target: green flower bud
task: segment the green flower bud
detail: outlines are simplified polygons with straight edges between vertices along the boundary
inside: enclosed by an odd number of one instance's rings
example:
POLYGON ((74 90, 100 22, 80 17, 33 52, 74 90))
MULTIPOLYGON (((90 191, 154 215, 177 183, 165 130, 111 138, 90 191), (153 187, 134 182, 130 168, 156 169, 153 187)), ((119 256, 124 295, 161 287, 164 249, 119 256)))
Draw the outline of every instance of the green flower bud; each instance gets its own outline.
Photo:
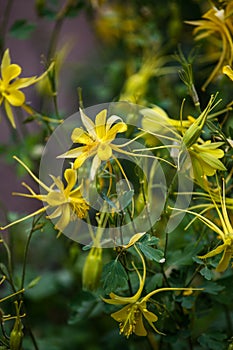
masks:
POLYGON ((212 95, 208 104, 206 108, 205 109, 195 121, 186 131, 184 134, 183 139, 183 144, 186 148, 190 148, 194 143, 196 143, 202 132, 204 126, 206 122, 207 117, 209 113, 213 108, 213 103, 216 97, 217 96, 212 95))
POLYGON ((23 326, 20 317, 20 307, 17 302, 15 302, 16 312, 16 318, 14 326, 10 334, 10 350, 20 350, 22 349, 22 345, 23 335, 24 337, 23 330, 22 332, 23 326))
POLYGON ((86 290, 95 290, 98 286, 99 281, 102 270, 102 248, 92 247, 86 259, 83 270, 82 279, 83 289, 86 290))

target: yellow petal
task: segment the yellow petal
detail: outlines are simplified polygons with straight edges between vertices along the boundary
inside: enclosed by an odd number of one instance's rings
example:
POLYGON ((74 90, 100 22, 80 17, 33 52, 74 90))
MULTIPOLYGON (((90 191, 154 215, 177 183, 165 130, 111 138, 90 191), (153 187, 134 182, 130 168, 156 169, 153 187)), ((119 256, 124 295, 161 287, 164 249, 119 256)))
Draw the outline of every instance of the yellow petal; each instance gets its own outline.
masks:
POLYGON ((82 122, 84 126, 85 126, 87 131, 93 139, 96 139, 95 126, 95 125, 91 119, 86 115, 82 109, 80 109, 80 113, 82 122))
POLYGON ((53 219, 58 217, 61 216, 62 212, 62 210, 61 206, 60 206, 56 208, 50 215, 46 216, 46 218, 53 219))
POLYGON ((233 72, 232 68, 228 65, 224 66, 222 70, 223 74, 226 74, 232 81, 233 79, 233 72))
POLYGON ((147 332, 144 326, 143 321, 142 315, 143 314, 139 313, 138 318, 134 321, 136 322, 135 325, 134 333, 138 336, 146 336, 147 334, 147 332))
POLYGON ((52 206, 58 206, 64 203, 65 202, 65 198, 63 193, 61 193, 53 191, 53 192, 48 193, 47 198, 46 200, 49 205, 52 206))
MULTIPOLYGON (((111 317, 118 322, 123 322, 127 319, 131 305, 127 305, 125 306, 121 309, 111 314, 111 317)), ((104 299, 103 299, 104 301, 106 300, 104 299)))
MULTIPOLYGON (((64 190, 64 185, 59 176, 57 177, 53 176, 55 175, 50 175, 50 176, 53 180, 54 183, 52 186, 54 186, 54 184, 55 184, 58 189, 60 192, 61 194, 64 190)), ((51 188, 50 189, 48 192, 50 192, 51 188)))
POLYGON ((56 157, 59 158, 75 158, 80 156, 81 154, 86 153, 87 153, 88 147, 86 146, 83 146, 79 147, 72 149, 69 151, 58 156, 56 157))
POLYGON ((112 148, 107 144, 100 144, 100 146, 98 148, 97 153, 100 160, 105 161, 110 159, 112 155, 112 148))
POLYGON ((20 78, 15 80, 11 85, 12 88, 17 89, 21 89, 29 86, 35 83, 36 79, 36 76, 32 76, 34 77, 24 78, 20 78))
POLYGON ((15 127, 16 129, 16 126, 13 113, 10 105, 7 101, 6 99, 4 105, 5 106, 5 110, 9 120, 10 120, 10 122, 14 129, 15 127))
POLYGON ((79 143, 87 145, 93 144, 92 143, 95 141, 90 137, 91 136, 82 129, 80 128, 75 128, 72 133, 71 138, 74 143, 79 143))
POLYGON ((101 139, 105 136, 106 132, 106 122, 107 110, 105 109, 103 110, 97 114, 95 119, 96 133, 98 138, 101 139))
POLYGON ((94 180, 95 178, 95 177, 97 170, 99 167, 101 163, 101 161, 97 154, 96 155, 93 160, 92 163, 91 169, 90 172, 90 180, 94 180))
POLYGON ((89 156, 88 152, 83 152, 85 153, 80 154, 76 159, 74 162, 74 169, 77 169, 81 167, 82 165, 86 160, 89 156))
POLYGON ((66 169, 64 175, 65 179, 67 183, 67 186, 64 191, 68 196, 68 194, 75 185, 77 180, 77 174, 76 170, 72 169, 66 169))
POLYGON ((11 105, 16 106, 22 106, 25 101, 25 97, 24 93, 18 90, 9 89, 8 92, 10 94, 3 94, 4 96, 8 101, 11 105))
POLYGON ((3 71, 4 70, 11 64, 11 61, 9 53, 9 49, 6 49, 3 56, 1 66, 1 75, 3 71))
POLYGON ((120 119, 120 117, 116 115, 113 115, 107 119, 106 126, 106 132, 108 132, 112 126, 112 125, 116 123, 117 120, 119 123, 119 119, 121 122, 123 122, 121 117, 120 119))
POLYGON ((105 139, 109 141, 109 142, 115 139, 117 133, 125 132, 127 130, 127 126, 126 124, 122 122, 123 123, 118 123, 114 125, 113 126, 107 133, 105 137, 105 139))
POLYGON ((204 259, 215 256, 219 254, 226 249, 226 247, 225 243, 219 246, 215 249, 214 249, 208 253, 202 256, 198 256, 198 258, 203 259, 204 259))
POLYGON ((222 257, 217 267, 216 266, 216 271, 219 272, 224 272, 228 267, 231 260, 233 254, 231 250, 232 249, 226 249, 224 252, 222 257))
POLYGON ((70 215, 71 209, 69 204, 66 204, 62 206, 62 213, 61 217, 57 223, 56 222, 55 228, 62 232, 67 227, 70 222, 70 215))
POLYGON ((2 80, 3 80, 5 84, 9 84, 9 82, 19 76, 22 70, 20 66, 16 64, 12 64, 3 69, 2 70, 2 80))

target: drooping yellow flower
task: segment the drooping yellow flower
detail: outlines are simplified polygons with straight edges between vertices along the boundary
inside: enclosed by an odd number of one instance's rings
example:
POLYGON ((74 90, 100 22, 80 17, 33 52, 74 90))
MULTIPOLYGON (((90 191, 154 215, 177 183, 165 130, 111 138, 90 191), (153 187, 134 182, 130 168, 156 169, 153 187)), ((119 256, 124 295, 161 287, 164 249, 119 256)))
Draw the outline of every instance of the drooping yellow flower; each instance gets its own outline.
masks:
POLYGON ((78 218, 82 219, 86 216, 89 206, 85 199, 83 198, 81 188, 82 190, 82 185, 75 187, 77 180, 77 172, 73 169, 66 169, 64 173, 64 177, 67 183, 66 188, 60 178, 50 175, 53 180, 53 184, 49 187, 36 177, 31 171, 21 160, 16 157, 14 157, 28 172, 31 176, 48 194, 36 194, 27 184, 23 183, 23 186, 29 190, 30 194, 18 193, 14 193, 12 194, 29 198, 35 198, 47 204, 44 207, 26 216, 11 223, 4 227, 1 227, 1 230, 5 229, 34 216, 42 213, 48 210, 55 210, 46 217, 52 219, 60 218, 55 225, 55 229, 57 229, 61 232, 67 227, 70 222, 75 220, 78 218), (56 186, 56 189, 53 188, 56 186))
POLYGON ((16 128, 13 112, 10 106, 18 107, 22 106, 25 101, 25 97, 24 93, 19 90, 34 84, 40 80, 45 77, 48 71, 44 73, 39 77, 34 76, 27 78, 19 78, 20 73, 21 75, 22 70, 20 66, 16 64, 12 64, 8 48, 4 53, 2 60, 1 67, 0 92, 0 106, 4 102, 5 111, 9 119, 12 126, 16 128))
MULTIPOLYGON (((139 279, 139 287, 137 291, 133 296, 129 297, 125 297, 117 295, 113 292, 109 294, 110 299, 102 298, 106 303, 114 305, 125 305, 123 308, 111 314, 112 318, 119 322, 120 333, 124 335, 128 338, 132 333, 134 333, 139 336, 146 336, 147 334, 143 321, 143 317, 144 317, 156 333, 163 334, 153 325, 158 319, 157 315, 156 315, 147 309, 147 303, 152 296, 160 292, 167 291, 179 291, 183 290, 190 291, 195 290, 191 288, 162 288, 152 291, 142 298, 141 296, 144 287, 146 276, 146 266, 144 258, 139 250, 135 244, 134 247, 141 259, 143 267, 143 274, 142 277, 138 270, 133 263, 133 267, 134 267, 139 279)), ((136 234, 132 241, 136 241, 141 237, 136 234)))
MULTIPOLYGON (((204 84, 202 88, 204 91, 209 84, 217 75, 221 70, 224 65, 231 65, 233 58, 233 41, 232 37, 233 33, 233 2, 229 1, 225 9, 218 10, 217 8, 213 7, 202 16, 202 20, 193 21, 189 21, 185 22, 198 27, 194 29, 195 40, 208 39, 212 47, 213 57, 216 58, 216 52, 218 61, 214 69, 204 84)), ((211 61, 212 59, 211 55, 210 57, 211 61)))
POLYGON ((84 144, 82 146, 78 147, 67 152, 57 157, 60 158, 75 158, 74 165, 74 169, 80 168, 85 161, 90 157, 94 156, 91 169, 91 179, 94 179, 97 169, 100 165, 101 161, 105 161, 109 160, 112 156, 112 150, 120 152, 120 148, 112 143, 116 137, 117 133, 123 132, 127 130, 127 126, 122 120, 119 116, 113 115, 107 119, 107 110, 105 109, 101 111, 97 114, 95 120, 95 124, 80 108, 80 111, 82 122, 86 129, 86 131, 81 128, 75 128, 72 133, 71 138, 74 143, 84 144))

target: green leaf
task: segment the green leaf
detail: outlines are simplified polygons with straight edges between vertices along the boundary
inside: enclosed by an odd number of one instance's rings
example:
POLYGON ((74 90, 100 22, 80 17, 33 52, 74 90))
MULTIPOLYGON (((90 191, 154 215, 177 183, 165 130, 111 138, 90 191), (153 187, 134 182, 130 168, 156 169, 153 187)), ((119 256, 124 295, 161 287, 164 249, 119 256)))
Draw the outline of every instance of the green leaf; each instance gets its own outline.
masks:
POLYGON ((126 286, 128 278, 127 274, 124 268, 121 263, 118 260, 110 261, 110 262, 104 266, 103 271, 102 277, 104 290, 108 294, 114 291, 115 292, 117 288, 123 288, 126 286))
POLYGON ((97 313, 98 315, 98 311, 99 307, 103 307, 102 303, 99 303, 95 296, 94 296, 90 293, 86 293, 82 295, 82 299, 83 299, 79 304, 72 307, 72 313, 70 318, 68 322, 69 326, 75 324, 79 322, 82 322, 87 319, 93 317, 97 313))
POLYGON ((216 295, 221 291, 225 289, 225 287, 216 283, 217 282, 212 282, 206 281, 205 283, 198 287, 203 288, 203 293, 207 293, 209 294, 216 295))
POLYGON ((36 27, 36 25, 37 24, 28 22, 26 19, 22 19, 14 22, 9 31, 10 35, 15 38, 23 40, 29 38, 36 27))
POLYGON ((149 260, 153 260, 157 262, 160 262, 164 255, 163 251, 162 251, 158 249, 153 248, 140 242, 136 244, 137 245, 141 251, 149 260))
POLYGON ((5 264, 1 263, 0 264, 0 269, 1 273, 7 277, 8 275, 8 270, 5 264))
POLYGON ((205 279, 210 280, 213 278, 214 274, 212 270, 211 270, 206 266, 200 270, 200 273, 205 279))
POLYGON ((157 288, 158 288, 162 287, 163 281, 163 277, 162 273, 156 273, 156 274, 151 277, 152 278, 147 279, 146 283, 146 287, 145 288, 147 293, 149 293, 157 288))
POLYGON ((226 335, 225 335, 221 333, 214 332, 209 334, 203 333, 198 339, 199 344, 205 349, 216 350, 222 350, 226 349, 226 342, 223 341, 226 339, 226 335))
POLYGON ((144 234, 140 240, 141 243, 148 245, 158 245, 159 241, 159 238, 154 236, 152 236, 149 234, 145 234, 145 236, 144 234))
POLYGON ((129 190, 131 191, 124 192, 123 195, 119 196, 118 199, 120 204, 120 208, 123 209, 127 207, 130 203, 131 202, 134 195, 134 190, 129 190))
POLYGON ((39 276, 37 277, 30 282, 27 286, 26 289, 28 289, 32 288, 38 284, 41 278, 41 276, 39 276))

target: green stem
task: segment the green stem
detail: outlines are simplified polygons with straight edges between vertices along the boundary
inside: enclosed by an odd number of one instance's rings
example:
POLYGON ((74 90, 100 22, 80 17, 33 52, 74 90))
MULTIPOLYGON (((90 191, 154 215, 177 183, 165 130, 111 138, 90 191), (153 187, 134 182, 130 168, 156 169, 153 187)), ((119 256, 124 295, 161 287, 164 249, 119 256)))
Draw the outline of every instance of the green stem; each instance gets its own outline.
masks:
POLYGON ((23 266, 21 282, 21 289, 25 288, 24 287, 25 277, 26 273, 26 269, 28 253, 31 240, 32 236, 32 235, 36 230, 35 226, 41 218, 43 216, 41 215, 36 219, 37 220, 33 219, 32 227, 29 234, 26 244, 24 254, 23 266))
POLYGON ((13 282, 13 271, 12 256, 9 248, 6 242, 4 241, 6 240, 3 240, 3 244, 7 254, 7 266, 8 274, 7 279, 11 286, 14 293, 16 292, 16 289, 13 282))

